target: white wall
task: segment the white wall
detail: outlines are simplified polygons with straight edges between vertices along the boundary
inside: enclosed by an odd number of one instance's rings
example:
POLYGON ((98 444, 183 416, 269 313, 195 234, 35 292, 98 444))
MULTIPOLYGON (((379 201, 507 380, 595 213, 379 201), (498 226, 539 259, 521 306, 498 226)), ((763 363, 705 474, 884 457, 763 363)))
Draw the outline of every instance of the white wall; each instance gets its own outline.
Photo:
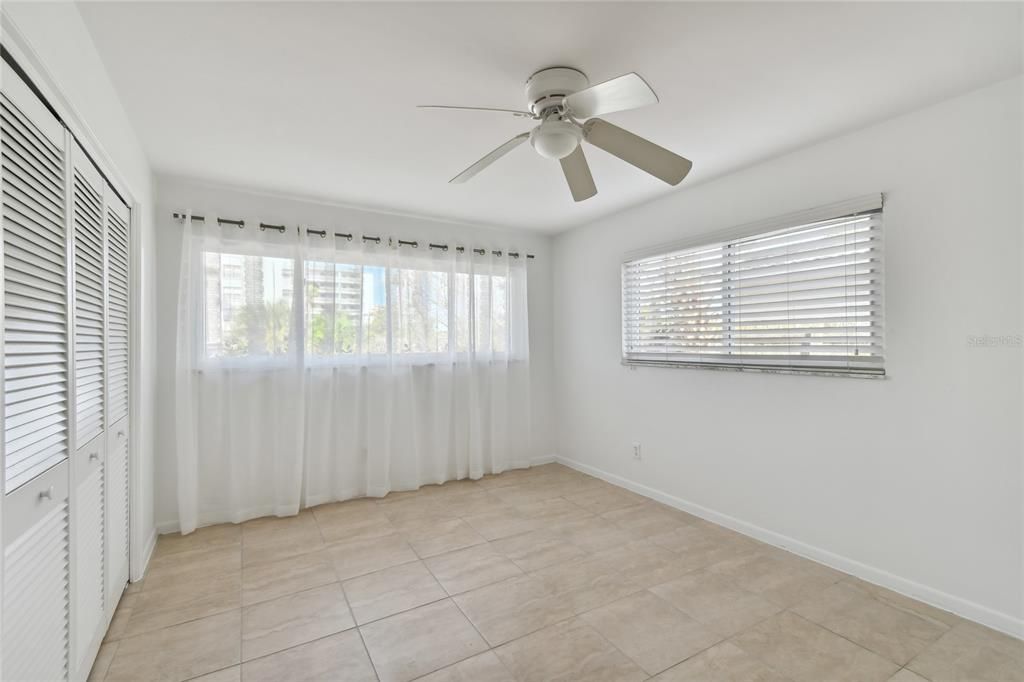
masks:
POLYGON ((157 279, 158 338, 156 464, 156 517, 160 531, 176 530, 177 516, 174 424, 174 372, 177 290, 180 247, 181 223, 172 218, 171 213, 188 210, 201 215, 255 219, 270 223, 300 224, 372 235, 388 235, 405 239, 491 248, 512 249, 535 254, 536 258, 529 262, 528 291, 531 356, 532 422, 534 457, 548 461, 553 451, 551 405, 553 364, 551 321, 552 309, 550 237, 537 233, 484 229, 479 227, 362 210, 293 198, 250 192, 160 176, 157 185, 157 250, 159 254, 157 279))
POLYGON ((558 452, 566 460, 748 532, 1007 631, 1023 632, 1022 501, 1022 348, 1017 346, 971 347, 971 335, 1022 335, 1022 81, 1018 78, 787 155, 677 193, 558 236, 554 246, 556 392, 558 452), (628 369, 620 364, 620 263, 628 251, 878 191, 885 193, 887 379, 871 380, 656 368, 628 369), (643 461, 632 461, 631 442, 642 442, 643 461))
POLYGON ((4 33, 13 42, 9 47, 58 110, 71 111, 77 116, 67 122, 74 133, 112 174, 112 181, 130 194, 141 207, 139 238, 141 242, 141 285, 137 295, 141 298, 140 344, 143 353, 141 365, 135 368, 139 381, 139 411, 133 424, 138 438, 138 470, 133 473, 133 480, 139 482, 134 492, 139 500, 138 516, 133 518, 133 578, 140 577, 155 538, 153 507, 153 426, 155 398, 155 274, 153 192, 153 178, 149 163, 78 10, 73 2, 7 2, 3 3, 4 33))

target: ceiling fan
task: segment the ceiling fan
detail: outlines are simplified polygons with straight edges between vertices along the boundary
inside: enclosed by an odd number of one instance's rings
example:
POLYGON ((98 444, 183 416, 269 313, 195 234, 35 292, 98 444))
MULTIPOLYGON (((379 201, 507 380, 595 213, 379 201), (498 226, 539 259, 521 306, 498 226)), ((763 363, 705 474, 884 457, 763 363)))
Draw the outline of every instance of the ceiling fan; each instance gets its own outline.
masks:
POLYGON ((647 140, 597 117, 603 115, 636 108, 659 102, 657 96, 648 84, 634 72, 591 86, 586 75, 575 68, 553 67, 536 72, 525 82, 528 110, 434 105, 422 105, 418 108, 497 112, 541 122, 530 131, 519 134, 498 147, 451 179, 450 183, 465 182, 527 140, 542 157, 559 160, 573 199, 580 202, 598 193, 580 142, 586 141, 673 186, 681 182, 691 169, 691 161, 647 140))

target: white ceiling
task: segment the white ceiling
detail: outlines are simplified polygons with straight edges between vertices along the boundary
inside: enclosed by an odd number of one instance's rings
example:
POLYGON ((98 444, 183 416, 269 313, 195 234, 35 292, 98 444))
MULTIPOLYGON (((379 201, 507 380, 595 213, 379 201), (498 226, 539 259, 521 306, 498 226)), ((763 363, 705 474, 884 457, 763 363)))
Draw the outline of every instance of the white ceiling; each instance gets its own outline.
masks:
POLYGON ((554 231, 576 225, 785 151, 1014 75, 1020 71, 1020 4, 754 3, 506 3, 89 3, 79 6, 154 167, 158 172, 381 209, 476 223, 554 231), (694 170, 679 188, 671 188, 595 148, 586 148, 600 194, 574 205, 556 162, 544 160, 525 144, 463 186, 446 181, 488 151, 530 126, 528 121, 496 114, 420 111, 413 106, 424 103, 524 108, 523 83, 532 72, 550 65, 569 65, 585 71, 594 83, 634 70, 650 82, 662 101, 654 107, 607 116, 612 121, 694 160, 694 170))

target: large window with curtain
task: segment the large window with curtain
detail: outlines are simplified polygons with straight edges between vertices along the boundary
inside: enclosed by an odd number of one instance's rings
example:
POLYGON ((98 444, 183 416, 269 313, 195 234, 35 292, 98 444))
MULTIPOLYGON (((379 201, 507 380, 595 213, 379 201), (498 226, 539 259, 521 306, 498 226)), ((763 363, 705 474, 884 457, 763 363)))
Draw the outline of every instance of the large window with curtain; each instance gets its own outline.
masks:
POLYGON ((383 264, 336 261, 309 259, 298 260, 207 249, 200 254, 203 272, 201 296, 203 313, 199 349, 204 361, 258 361, 288 356, 301 347, 309 360, 347 362, 364 355, 402 354, 409 361, 435 361, 440 353, 504 353, 508 347, 508 275, 471 273, 466 268, 448 268, 446 263, 383 264), (301 325, 294 325, 294 305, 300 293, 302 308, 301 325))
POLYGON ((623 358, 626 363, 878 376, 883 374, 883 331, 882 208, 880 194, 728 231, 723 237, 686 246, 660 249, 625 262, 622 267, 622 294, 623 358))
POLYGON ((176 370, 176 439, 179 509, 183 531, 211 523, 236 522, 259 516, 293 514, 301 507, 496 473, 533 462, 530 422, 531 406, 526 258, 508 256, 509 244, 495 244, 484 252, 417 248, 384 238, 376 241, 310 234, 293 228, 282 230, 221 225, 209 215, 205 221, 183 221, 179 286, 176 370))

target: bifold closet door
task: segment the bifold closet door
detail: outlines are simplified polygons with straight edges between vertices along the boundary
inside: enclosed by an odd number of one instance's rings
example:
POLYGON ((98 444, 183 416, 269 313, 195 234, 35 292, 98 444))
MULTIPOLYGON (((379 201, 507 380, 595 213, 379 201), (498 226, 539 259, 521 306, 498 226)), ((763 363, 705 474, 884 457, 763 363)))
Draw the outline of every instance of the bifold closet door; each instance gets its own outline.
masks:
POLYGON ((5 61, 3 65, 0 131, 2 154, 4 399, 3 412, 3 653, 0 677, 5 680, 61 680, 68 675, 70 549, 69 526, 69 453, 71 445, 69 393, 69 289, 66 173, 68 136, 59 122, 5 61))
POLYGON ((71 672, 73 680, 86 677, 100 643, 106 623, 107 590, 105 564, 106 451, 104 438, 105 420, 105 288, 104 261, 105 181, 81 148, 75 143, 72 152, 72 172, 71 177, 73 253, 73 339, 75 447, 71 463, 72 598, 71 603, 71 672))
POLYGON ((129 240, 130 213, 128 208, 108 187, 106 204, 107 362, 106 384, 108 427, 106 436, 108 473, 107 524, 108 593, 115 602, 127 583, 129 572, 129 314, 130 297, 129 240))

